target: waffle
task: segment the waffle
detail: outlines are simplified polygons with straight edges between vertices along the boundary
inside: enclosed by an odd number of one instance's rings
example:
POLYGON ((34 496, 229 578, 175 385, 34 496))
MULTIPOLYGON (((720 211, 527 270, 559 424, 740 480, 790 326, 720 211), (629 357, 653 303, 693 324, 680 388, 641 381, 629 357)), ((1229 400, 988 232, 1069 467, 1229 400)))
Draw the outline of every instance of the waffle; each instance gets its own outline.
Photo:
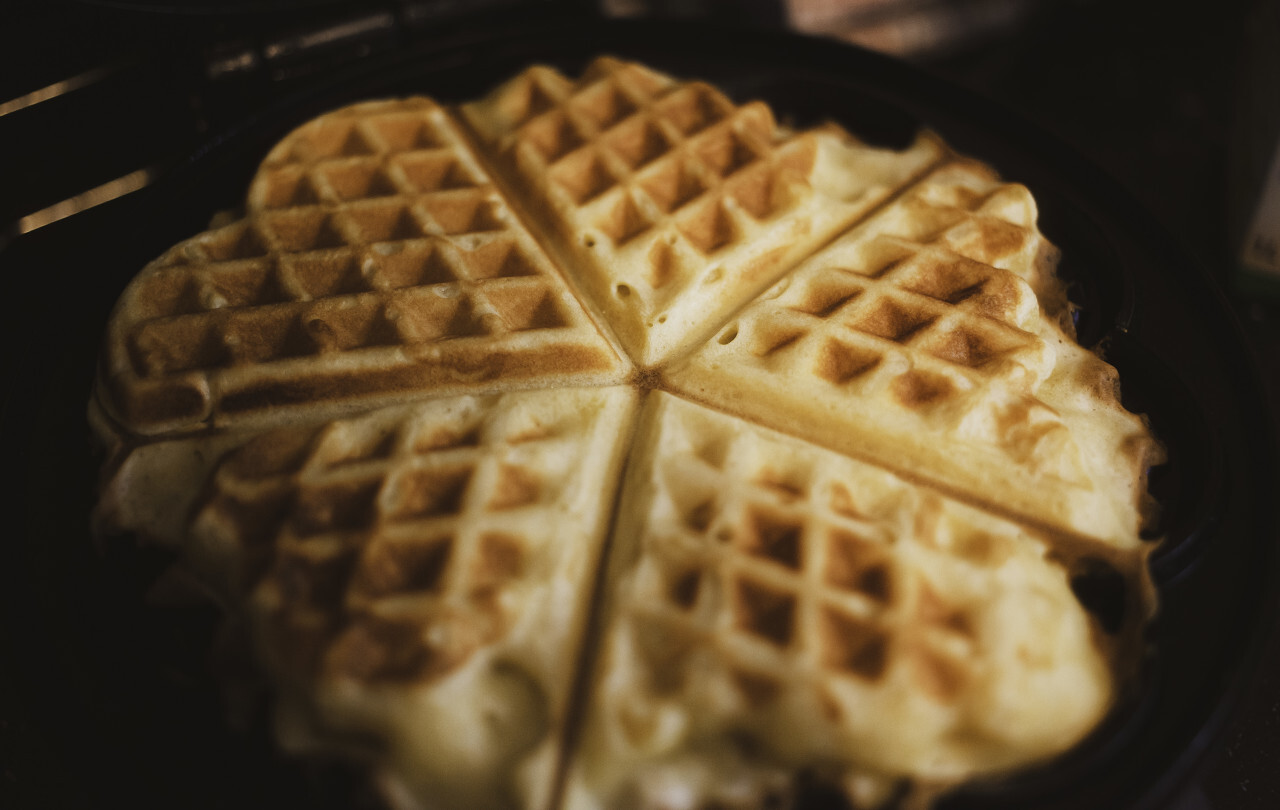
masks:
POLYGON ((1122 409, 1117 398, 1113 369, 1072 342, 1058 324, 1067 315, 1064 302, 1043 310, 1033 282, 1053 301, 1060 285, 1043 271, 1044 257, 1053 253, 1030 221, 1025 187, 990 182, 964 164, 940 168, 883 210, 811 258, 742 311, 694 355, 668 372, 671 387, 683 394, 929 482, 972 501, 1131 552, 1142 550, 1143 470, 1159 457, 1143 421, 1122 409))
POLYGON ((1140 530, 1152 514, 1144 477, 1161 453, 1144 420, 1119 406, 1116 370, 1074 342, 1070 306, 1031 194, 924 132, 901 153, 869 147, 833 123, 800 131, 780 126, 762 102, 735 103, 711 86, 603 56, 576 79, 533 66, 480 100, 449 109, 424 98, 356 104, 304 124, 270 151, 251 182, 244 209, 163 254, 126 288, 109 322, 89 418, 110 452, 93 520, 100 534, 126 533, 167 547, 244 630, 277 696, 278 739, 290 751, 339 753, 368 763, 387 805, 397 809, 646 810, 805 807, 808 789, 835 790, 857 809, 876 808, 1048 760, 1080 741, 1115 704, 1137 659, 1154 600, 1140 530), (1114 587, 1103 606, 1073 592, 1098 571, 1114 587))
POLYGON ((373 735, 391 750, 381 778, 446 807, 543 807, 550 791, 582 624, 635 398, 627 387, 508 393, 499 397, 446 398, 315 426, 284 428, 258 436, 218 464, 209 494, 194 517, 191 542, 232 593, 241 594, 261 659, 285 694, 285 727, 307 731, 294 745, 339 746, 344 739, 373 735))
POLYGON ((548 236, 577 283, 616 329, 624 346, 642 365, 659 365, 705 335, 707 328, 777 278, 797 260, 877 205, 944 154, 939 141, 924 135, 906 152, 872 149, 834 125, 796 133, 776 125, 770 108, 757 101, 737 107, 715 88, 701 82, 680 82, 637 65, 604 57, 592 63, 576 83, 547 67, 532 67, 485 98, 461 108, 480 141, 497 154, 497 170, 514 198, 548 236))
POLYGON ((603 649, 586 715, 586 733, 570 781, 568 807, 773 807, 791 786, 767 771, 783 763, 792 774, 813 770, 838 783, 880 784, 882 794, 901 778, 947 782, 1050 757, 1077 742, 1107 710, 1113 696, 1108 663, 1091 638, 1090 621, 1076 599, 1046 537, 838 454, 661 393, 649 400, 640 431, 641 458, 630 467, 605 600, 603 649), (698 772, 709 762, 735 764, 718 775, 698 772))
POLYGON ((268 155, 251 186, 245 218, 185 241, 148 266, 125 290, 110 321, 98 390, 101 406, 128 433, 150 435, 279 424, 320 407, 334 413, 415 398, 531 385, 616 383, 629 369, 568 291, 557 272, 499 195, 443 110, 425 98, 357 105, 312 121, 289 135, 268 155))

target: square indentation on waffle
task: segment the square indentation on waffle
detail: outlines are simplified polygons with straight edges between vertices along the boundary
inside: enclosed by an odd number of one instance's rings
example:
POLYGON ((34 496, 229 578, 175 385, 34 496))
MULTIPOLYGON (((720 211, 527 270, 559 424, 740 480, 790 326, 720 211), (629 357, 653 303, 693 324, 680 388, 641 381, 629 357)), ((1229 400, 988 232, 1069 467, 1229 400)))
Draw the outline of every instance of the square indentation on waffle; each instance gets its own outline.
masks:
POLYGON ((893 682, 907 687, 919 699, 948 707, 979 686, 982 671, 978 616, 986 588, 999 589, 992 575, 1021 545, 1033 564, 1045 564, 1022 530, 906 483, 884 471, 667 396, 658 413, 660 424, 651 466, 641 477, 653 487, 651 498, 635 506, 641 552, 635 567, 622 582, 617 621, 632 624, 639 662, 636 701, 658 696, 696 699, 704 685, 724 676, 738 691, 729 705, 723 695, 705 704, 760 710, 790 688, 813 689, 835 714, 858 711, 850 695, 894 694, 893 682))
POLYGON ((293 672, 365 681, 425 682, 443 676, 504 633, 517 616, 523 589, 546 578, 566 556, 586 552, 557 542, 568 501, 581 497, 579 489, 596 485, 579 459, 608 420, 618 418, 598 391, 447 400, 418 406, 387 409, 309 429, 284 429, 262 435, 227 458, 215 474, 213 492, 196 521, 196 527, 214 527, 233 543, 241 569, 236 578, 266 616, 267 631, 293 672), (557 410, 556 397, 576 403, 574 411, 557 410))

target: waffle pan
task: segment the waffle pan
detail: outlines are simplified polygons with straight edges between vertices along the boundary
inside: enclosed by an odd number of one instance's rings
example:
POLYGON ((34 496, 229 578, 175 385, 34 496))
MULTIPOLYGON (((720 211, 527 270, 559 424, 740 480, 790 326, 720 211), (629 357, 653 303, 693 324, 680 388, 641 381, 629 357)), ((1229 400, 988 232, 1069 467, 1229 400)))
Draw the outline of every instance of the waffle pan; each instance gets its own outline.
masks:
MULTIPOLYGON (((65 808, 129 802, 132 807, 375 807, 356 774, 340 764, 294 762, 275 752, 264 700, 230 729, 208 661, 220 624, 217 610, 205 605, 154 606, 146 597, 169 561, 159 552, 122 543, 94 549, 87 529, 97 470, 83 416, 103 326, 113 300, 142 265, 241 201, 253 172, 271 145, 298 124, 344 103, 420 93, 448 103, 474 98, 534 61, 575 73, 598 52, 636 59, 672 74, 707 79, 738 100, 764 98, 783 120, 805 125, 832 117, 872 144, 901 147, 923 126, 1031 189, 1040 207, 1042 231, 1063 250, 1060 272, 1071 282, 1081 343, 1102 346, 1121 374, 1126 407, 1148 414, 1171 459, 1152 473, 1152 489, 1162 503, 1164 544, 1152 560, 1162 605, 1139 680, 1119 710, 1079 748, 1052 765, 995 783, 972 785, 941 802, 942 809, 1162 807, 1187 784, 1220 737, 1277 609, 1276 519, 1267 502, 1276 489, 1274 439, 1249 354, 1224 300, 1186 253, 1107 178, 1044 134, 1005 111, 889 59, 842 45, 777 33, 714 30, 693 24, 563 22, 461 31, 353 67, 221 132, 180 168, 146 191, 49 228, 14 247, 10 307, 24 310, 7 324, 18 376, 3 400, 7 435, 17 439, 25 483, 11 512, 22 515, 18 535, 0 546, 6 589, 1 640, 14 666, 0 673, 0 705, 15 726, 0 731, 22 741, 6 766, 22 800, 65 808)), ((1084 593, 1096 608, 1120 598, 1114 583, 1099 577, 1084 593)), ((225 651, 216 668, 247 666, 225 651)), ((813 808, 839 807, 830 797, 814 795, 813 808)))

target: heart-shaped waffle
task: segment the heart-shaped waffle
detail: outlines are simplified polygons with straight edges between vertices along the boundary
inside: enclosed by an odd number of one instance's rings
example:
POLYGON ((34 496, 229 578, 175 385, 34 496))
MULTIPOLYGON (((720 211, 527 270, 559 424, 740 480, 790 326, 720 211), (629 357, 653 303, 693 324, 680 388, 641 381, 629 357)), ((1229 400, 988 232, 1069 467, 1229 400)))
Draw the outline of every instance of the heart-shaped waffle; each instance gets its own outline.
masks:
POLYGON ((779 126, 764 103, 736 104, 714 88, 604 56, 576 79, 534 66, 479 101, 449 109, 423 98, 355 104, 300 126, 269 153, 251 184, 243 217, 182 242, 143 270, 124 292, 109 324, 90 419, 111 454, 95 519, 103 531, 126 531, 170 547, 239 620, 276 691, 281 741, 293 750, 337 752, 367 760, 388 803, 401 808, 747 808, 794 800, 817 780, 864 808, 1046 761, 1083 739, 1122 694, 1153 599, 1140 530, 1149 514, 1144 473, 1160 452, 1144 421, 1119 406, 1115 370, 1071 339, 1069 307, 1030 194, 925 133, 901 153, 867 146, 834 124, 798 131, 779 126), (1104 616, 1075 598, 1076 578, 1101 571, 1120 591, 1104 616))

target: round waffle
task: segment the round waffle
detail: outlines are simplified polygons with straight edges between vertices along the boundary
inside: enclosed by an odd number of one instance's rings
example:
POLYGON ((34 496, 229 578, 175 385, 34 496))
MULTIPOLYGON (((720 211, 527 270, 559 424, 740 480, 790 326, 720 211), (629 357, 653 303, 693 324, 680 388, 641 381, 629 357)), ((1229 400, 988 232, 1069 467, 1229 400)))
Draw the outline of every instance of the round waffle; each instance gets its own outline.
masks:
POLYGON ((925 133, 901 153, 867 146, 834 125, 799 131, 779 126, 763 103, 735 104, 714 88, 604 57, 575 79, 535 66, 478 101, 451 109, 422 98, 356 104, 302 125, 269 153, 251 184, 243 217, 185 241, 145 268, 123 294, 109 324, 90 416, 112 453, 96 517, 102 531, 129 531, 171 547, 244 625, 278 696, 281 742, 299 750, 335 750, 368 760, 388 802, 402 807, 757 807, 793 798, 815 779, 864 808, 1044 761, 1077 744, 1115 705, 1153 607, 1147 569, 1145 469, 1160 456, 1144 420, 1119 406, 1115 370, 1071 339, 1069 307, 1029 193, 925 133), (1124 583, 1117 610, 1096 616, 1074 596, 1074 579, 1100 570, 1124 583))

